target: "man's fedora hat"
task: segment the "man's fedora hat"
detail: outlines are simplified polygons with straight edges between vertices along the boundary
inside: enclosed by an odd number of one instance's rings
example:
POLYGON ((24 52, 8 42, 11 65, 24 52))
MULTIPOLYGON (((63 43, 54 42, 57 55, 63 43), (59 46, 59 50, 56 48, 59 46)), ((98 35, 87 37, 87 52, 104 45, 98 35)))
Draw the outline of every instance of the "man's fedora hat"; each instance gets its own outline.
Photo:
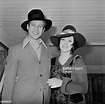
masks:
POLYGON ((28 14, 28 20, 24 21, 21 25, 22 29, 26 31, 27 32, 28 32, 27 25, 30 21, 36 20, 40 20, 45 22, 46 23, 45 26, 45 31, 49 30, 52 25, 52 21, 50 19, 46 19, 44 14, 43 13, 40 9, 35 9, 31 10, 28 14))
POLYGON ((77 47, 76 48, 82 47, 86 43, 86 40, 85 37, 81 33, 78 33, 78 32, 77 33, 75 28, 74 29, 72 25, 70 25, 63 28, 62 32, 61 33, 54 36, 50 36, 50 39, 53 45, 55 45, 56 47, 59 47, 60 40, 61 38, 70 37, 73 36, 76 42, 77 42, 77 47), (68 33, 63 32, 64 30, 69 29, 72 30, 73 32, 70 33, 69 31, 68 33), (70 28, 68 28, 69 26, 70 28), (67 28, 66 27, 67 27, 67 28), (74 30, 74 31, 73 30, 74 30))

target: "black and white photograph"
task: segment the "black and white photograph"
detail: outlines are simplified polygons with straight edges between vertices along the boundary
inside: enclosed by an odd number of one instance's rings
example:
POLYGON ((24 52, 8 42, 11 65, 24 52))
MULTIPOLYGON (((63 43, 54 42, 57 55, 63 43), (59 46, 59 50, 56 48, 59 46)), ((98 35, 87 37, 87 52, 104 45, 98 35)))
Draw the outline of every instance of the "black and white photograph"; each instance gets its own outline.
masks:
POLYGON ((0 0, 0 104, 105 104, 105 1, 103 0, 0 0))

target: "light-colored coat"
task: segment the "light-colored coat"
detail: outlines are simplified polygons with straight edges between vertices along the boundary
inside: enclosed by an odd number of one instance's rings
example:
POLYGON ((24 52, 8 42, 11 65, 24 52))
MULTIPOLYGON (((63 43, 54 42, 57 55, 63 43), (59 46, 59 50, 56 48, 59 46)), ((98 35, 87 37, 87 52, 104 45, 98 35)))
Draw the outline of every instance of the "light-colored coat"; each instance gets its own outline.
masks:
POLYGON ((35 52, 31 46, 30 44, 27 44, 23 50, 22 47, 23 43, 21 43, 15 46, 10 48, 9 50, 9 54, 7 58, 7 64, 5 68, 5 74, 4 85, 2 97, 2 101, 9 101, 11 100, 13 104, 42 104, 42 101, 44 101, 44 104, 47 104, 49 100, 49 96, 50 97, 47 83, 46 83, 49 77, 50 67, 51 52, 50 51, 48 47, 45 47, 42 43, 41 57, 40 62, 35 52), (44 100, 43 97, 43 93, 44 95, 44 100))

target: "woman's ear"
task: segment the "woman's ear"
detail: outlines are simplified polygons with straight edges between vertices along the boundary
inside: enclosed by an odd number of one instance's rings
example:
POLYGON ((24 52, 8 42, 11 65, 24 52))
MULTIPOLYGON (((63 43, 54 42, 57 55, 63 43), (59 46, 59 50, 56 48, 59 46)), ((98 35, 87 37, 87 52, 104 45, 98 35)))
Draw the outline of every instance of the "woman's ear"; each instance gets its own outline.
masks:
POLYGON ((29 29, 29 25, 27 23, 27 29, 29 29))

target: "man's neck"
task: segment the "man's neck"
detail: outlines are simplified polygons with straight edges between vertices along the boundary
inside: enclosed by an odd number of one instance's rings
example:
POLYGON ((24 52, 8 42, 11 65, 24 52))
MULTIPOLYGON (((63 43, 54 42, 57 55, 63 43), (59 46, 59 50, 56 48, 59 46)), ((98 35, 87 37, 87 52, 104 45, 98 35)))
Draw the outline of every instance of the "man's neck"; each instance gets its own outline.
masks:
POLYGON ((39 44, 40 42, 40 38, 38 38, 36 39, 30 36, 29 35, 29 39, 34 42, 39 44))

